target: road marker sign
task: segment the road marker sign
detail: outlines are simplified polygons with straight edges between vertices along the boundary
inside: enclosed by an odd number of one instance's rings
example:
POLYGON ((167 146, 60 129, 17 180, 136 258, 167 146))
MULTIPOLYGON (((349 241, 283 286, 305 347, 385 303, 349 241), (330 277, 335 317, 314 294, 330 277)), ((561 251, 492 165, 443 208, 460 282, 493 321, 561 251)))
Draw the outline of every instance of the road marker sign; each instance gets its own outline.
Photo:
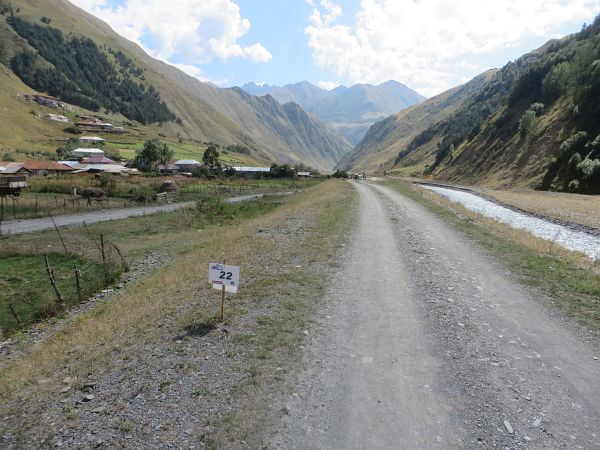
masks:
POLYGON ((209 263, 208 282, 212 284, 213 289, 217 289, 221 290, 220 320, 223 321, 224 317, 225 292, 233 293, 237 293, 240 279, 240 267, 238 266, 227 265, 227 260, 225 259, 223 263, 209 263))

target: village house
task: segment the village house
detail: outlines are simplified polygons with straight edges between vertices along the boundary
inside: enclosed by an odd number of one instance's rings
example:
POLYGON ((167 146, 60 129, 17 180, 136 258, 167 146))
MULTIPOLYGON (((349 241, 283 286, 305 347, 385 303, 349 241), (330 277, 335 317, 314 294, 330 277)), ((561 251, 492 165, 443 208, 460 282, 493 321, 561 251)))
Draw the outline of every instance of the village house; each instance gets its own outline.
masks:
POLYGON ((29 100, 37 103, 40 105, 50 107, 52 108, 65 107, 65 104, 59 99, 48 95, 40 94, 35 94, 31 95, 26 93, 25 98, 29 100))
POLYGON ((272 170, 268 167, 253 167, 240 166, 236 167, 232 167, 237 173, 242 174, 251 174, 264 173, 268 173, 272 170))
POLYGON ((80 164, 115 164, 117 163, 113 160, 103 155, 93 155, 93 156, 85 158, 83 158, 80 162, 80 164))
POLYGON ((76 158, 83 158, 95 156, 105 156, 105 152, 101 150, 96 148, 77 148, 71 152, 71 155, 76 158))
POLYGON ((192 159, 181 159, 183 160, 178 160, 174 162, 174 165, 178 167, 178 171, 186 172, 190 172, 202 166, 202 163, 192 159))
POLYGON ((83 143, 95 144, 99 144, 104 142, 105 141, 103 138, 95 136, 83 136, 79 138, 79 141, 83 143))
POLYGON ((69 122, 69 119, 66 117, 62 115, 52 114, 47 114, 43 117, 47 120, 62 122, 67 123, 69 122))
POLYGON ((4 167, 0 172, 3 175, 14 175, 37 176, 54 176, 64 174, 72 171, 72 168, 66 165, 50 160, 33 160, 31 161, 10 163, 4 167))

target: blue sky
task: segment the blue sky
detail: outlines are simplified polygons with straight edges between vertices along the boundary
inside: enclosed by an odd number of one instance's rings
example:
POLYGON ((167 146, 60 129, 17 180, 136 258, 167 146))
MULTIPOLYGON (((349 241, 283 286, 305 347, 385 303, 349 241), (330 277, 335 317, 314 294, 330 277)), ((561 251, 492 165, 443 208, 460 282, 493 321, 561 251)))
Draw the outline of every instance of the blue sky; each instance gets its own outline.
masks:
POLYGON ((120 34, 139 43, 153 56, 176 65, 193 76, 225 86, 239 85, 251 81, 280 85, 305 80, 330 88, 340 83, 350 85, 359 82, 379 83, 391 79, 403 82, 428 97, 467 80, 491 67, 499 67, 551 39, 578 31, 584 22, 590 22, 600 10, 600 0, 505 0, 501 3, 494 0, 328 0, 110 0, 71 0, 106 21, 120 34))

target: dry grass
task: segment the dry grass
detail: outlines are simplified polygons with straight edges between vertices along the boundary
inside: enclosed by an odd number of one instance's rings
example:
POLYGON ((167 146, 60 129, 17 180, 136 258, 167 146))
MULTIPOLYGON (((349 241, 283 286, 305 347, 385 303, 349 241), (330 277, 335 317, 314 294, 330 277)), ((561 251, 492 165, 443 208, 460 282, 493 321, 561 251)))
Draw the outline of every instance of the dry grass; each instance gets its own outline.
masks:
MULTIPOLYGON (((272 243, 264 239, 258 239, 253 235, 257 228, 273 227, 290 216, 298 213, 315 214, 323 218, 320 226, 325 230, 332 224, 327 219, 326 209, 335 204, 341 192, 350 188, 346 183, 331 181, 307 190, 291 198, 289 202, 267 216, 230 226, 211 226, 198 233, 190 230, 183 232, 181 237, 186 240, 186 251, 177 256, 176 260, 139 283, 120 293, 116 299, 70 321, 60 331, 33 348, 26 351, 24 356, 14 364, 3 370, 0 376, 0 398, 16 395, 27 385, 28 396, 51 389, 52 383, 37 383, 47 378, 54 380, 59 372, 71 374, 75 376, 96 371, 104 365, 113 350, 122 346, 133 345, 140 336, 150 333, 157 324, 178 306, 213 294, 204 281, 206 266, 209 261, 228 255, 232 264, 246 265, 256 256, 272 249, 272 243)), ((323 252, 329 251, 329 247, 324 245, 323 252)))
POLYGON ((482 192, 505 204, 510 205, 535 214, 600 229, 600 196, 596 196, 551 192, 546 192, 526 190, 520 191, 486 190, 482 192))

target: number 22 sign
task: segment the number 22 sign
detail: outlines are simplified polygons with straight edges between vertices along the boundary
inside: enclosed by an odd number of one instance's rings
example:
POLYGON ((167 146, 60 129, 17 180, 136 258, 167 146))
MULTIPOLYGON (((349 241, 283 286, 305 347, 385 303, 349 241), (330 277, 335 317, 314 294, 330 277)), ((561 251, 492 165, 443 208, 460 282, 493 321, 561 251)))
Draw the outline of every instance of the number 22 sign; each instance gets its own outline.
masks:
POLYGON ((221 285, 235 287, 239 286, 240 272, 240 267, 238 266, 226 265, 218 263, 210 263, 209 268, 208 281, 214 285, 221 285))

